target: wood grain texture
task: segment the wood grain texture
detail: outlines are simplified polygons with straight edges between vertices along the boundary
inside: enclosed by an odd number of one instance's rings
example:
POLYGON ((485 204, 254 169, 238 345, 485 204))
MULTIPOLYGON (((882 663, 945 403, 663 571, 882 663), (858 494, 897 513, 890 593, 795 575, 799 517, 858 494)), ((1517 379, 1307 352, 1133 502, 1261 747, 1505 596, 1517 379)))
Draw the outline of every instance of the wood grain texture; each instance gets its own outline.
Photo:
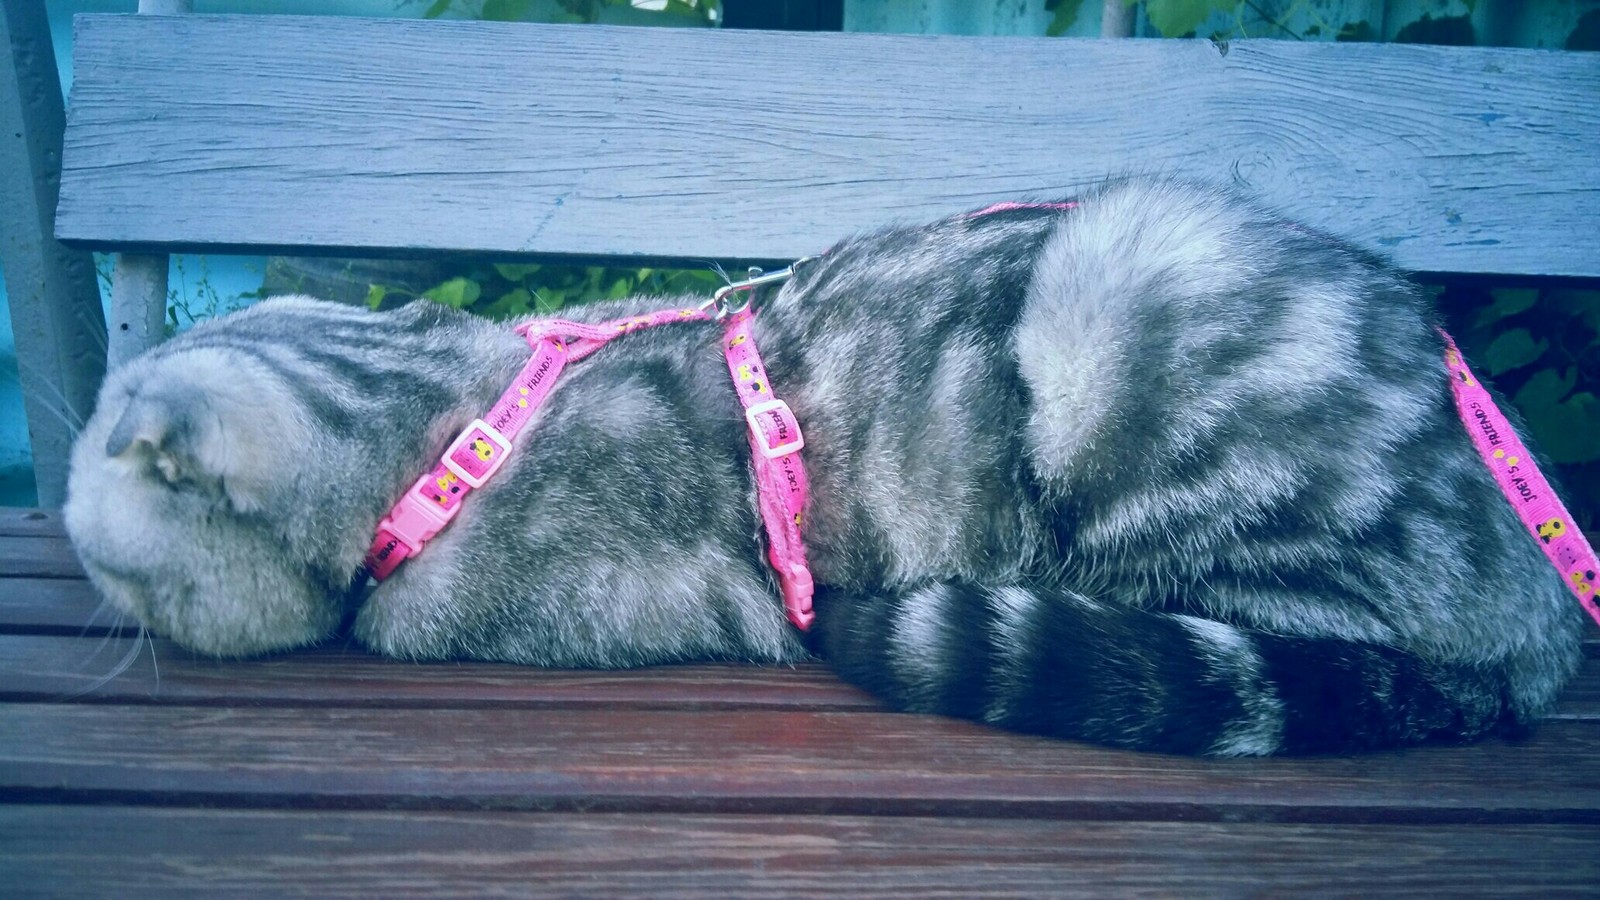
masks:
POLYGON ((114 370, 164 339, 167 314, 169 257, 161 254, 152 255, 121 253, 115 255, 109 310, 107 361, 107 370, 114 370))
POLYGON ((505 664, 458 662, 419 664, 385 659, 358 650, 316 649, 253 660, 220 660, 196 656, 162 639, 142 647, 132 638, 91 639, 52 635, 0 635, 0 700, 50 700, 73 694, 100 681, 92 692, 73 699, 102 704, 138 704, 410 708, 561 709, 786 709, 820 711, 879 711, 883 704, 864 692, 843 683, 824 665, 812 662, 791 667, 701 664, 614 671, 542 669, 505 664), (138 651, 127 671, 106 682, 113 665, 138 651))
POLYGON ((0 517, 0 893, 34 896, 394 896, 488 894, 587 896, 1302 896, 1587 896, 1600 884, 1600 644, 1591 632, 1589 659, 1552 720, 1526 741, 1422 748, 1343 759, 1199 760, 1132 753, 1013 735, 942 718, 893 714, 814 664, 793 669, 700 665, 621 672, 568 672, 479 664, 406 664, 332 647, 249 661, 202 660, 159 640, 145 646, 124 673, 97 686, 136 643, 127 638, 78 635, 99 604, 82 576, 16 575, 30 551, 58 560, 69 551, 57 516, 5 509, 0 517))
MULTIPOLYGON (((133 637, 89 638, 44 634, 0 635, 0 701, 72 699, 102 704, 289 706, 408 708, 586 709, 784 709, 822 711, 879 711, 884 706, 871 696, 843 683, 821 662, 794 666, 684 665, 617 671, 550 670, 510 665, 464 662, 418 664, 388 660, 355 649, 319 648, 262 659, 238 661, 200 658, 162 639, 143 645, 133 637), (114 665, 130 657, 127 670, 106 681, 114 665)), ((1555 720, 1600 722, 1600 660, 1587 659, 1550 716, 1555 720)))
POLYGON ((1422 270, 1600 277, 1599 55, 1525 50, 1258 41, 1232 43, 733 32, 329 18, 81 16, 57 235, 96 249, 274 248, 308 252, 423 254, 444 251, 679 259, 786 259, 819 250, 853 231, 899 220, 924 220, 1002 199, 1069 195, 1107 175, 1134 169, 1237 182, 1289 213, 1422 270))
POLYGON ((98 633, 136 624, 103 606, 101 597, 87 581, 81 578, 31 578, 0 578, 0 633, 11 631, 38 632, 56 631, 76 635, 87 629, 98 633))
MULTIPOLYGON (((39 509, 19 507, 0 507, 0 538, 12 536, 38 536, 65 537, 65 530, 60 511, 53 509, 39 509)), ((7 574, 6 570, 0 569, 0 575, 7 574)))
POLYGON ((1307 896, 1544 898, 1585 894, 1600 883, 1600 831, 1558 826, 1407 826, 1034 821, 904 817, 438 813, 362 813, 137 809, 42 806, 0 808, 0 878, 26 896, 188 896, 202 877, 204 895, 385 897, 468 893, 675 897, 790 896, 883 897, 1128 897, 1307 896))
POLYGON ((64 538, 44 536, 0 536, 0 571, 9 577, 43 577, 84 578, 85 574, 81 564, 71 546, 64 538))
POLYGON ((944 718, 887 713, 750 710, 722 711, 384 709, 145 707, 33 703, 0 705, 0 794, 41 802, 125 802, 212 806, 931 815, 1257 822, 1569 823, 1600 827, 1600 730, 1589 723, 1549 723, 1526 742, 1429 747, 1349 758, 1216 760, 1168 757, 1016 735, 944 718))

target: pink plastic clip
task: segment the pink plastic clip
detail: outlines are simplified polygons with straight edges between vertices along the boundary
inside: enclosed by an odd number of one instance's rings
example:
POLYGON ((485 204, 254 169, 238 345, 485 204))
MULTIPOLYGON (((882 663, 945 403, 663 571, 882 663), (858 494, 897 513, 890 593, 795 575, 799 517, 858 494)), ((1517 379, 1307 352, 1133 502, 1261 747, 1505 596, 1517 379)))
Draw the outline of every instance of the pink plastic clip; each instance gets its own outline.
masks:
POLYGON ((812 605, 812 600, 814 593, 814 582, 808 567, 803 563, 790 562, 784 565, 775 559, 772 561, 778 572, 786 613, 790 621, 799 629, 803 631, 808 630, 815 617, 812 605))
POLYGON ((414 554, 452 520, 461 508, 458 503, 447 506, 425 499, 428 491, 432 491, 437 476, 430 472, 419 479, 408 489, 388 515, 380 522, 373 552, 368 556, 373 576, 381 580, 393 572, 403 560, 414 554))

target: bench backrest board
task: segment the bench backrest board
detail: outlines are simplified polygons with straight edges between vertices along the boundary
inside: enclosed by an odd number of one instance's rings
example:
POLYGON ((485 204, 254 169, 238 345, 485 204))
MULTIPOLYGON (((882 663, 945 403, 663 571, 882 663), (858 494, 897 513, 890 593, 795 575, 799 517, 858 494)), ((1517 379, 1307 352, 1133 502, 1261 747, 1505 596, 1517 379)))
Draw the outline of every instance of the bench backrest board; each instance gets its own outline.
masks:
POLYGON ((1248 41, 1115 41, 722 31, 273 16, 79 16, 57 235, 78 246, 127 251, 272 251, 415 256, 454 251, 657 260, 781 260, 816 251, 854 230, 945 215, 998 200, 1067 196, 1113 173, 1162 172, 1237 183, 1294 216, 1388 254, 1410 270, 1597 277, 1600 265, 1600 54, 1498 49, 1248 41))

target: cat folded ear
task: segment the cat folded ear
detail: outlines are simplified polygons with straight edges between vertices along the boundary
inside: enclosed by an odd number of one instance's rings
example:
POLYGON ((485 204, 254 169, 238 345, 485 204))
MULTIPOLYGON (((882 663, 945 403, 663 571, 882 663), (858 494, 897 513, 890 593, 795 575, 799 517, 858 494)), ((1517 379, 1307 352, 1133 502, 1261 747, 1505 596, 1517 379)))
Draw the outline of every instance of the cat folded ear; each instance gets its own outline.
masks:
POLYGON ((283 464, 284 443, 280 419, 269 408, 241 409, 215 390, 191 384, 171 383, 141 388, 132 398, 106 437, 106 455, 129 459, 172 486, 221 491, 240 510, 257 509, 283 464))
POLYGON ((111 457, 131 456, 147 462, 168 484, 212 480, 219 474, 208 469, 198 451, 209 440, 202 430, 204 399, 198 392, 177 386, 164 386, 158 389, 144 390, 132 397, 107 438, 106 453, 111 457))

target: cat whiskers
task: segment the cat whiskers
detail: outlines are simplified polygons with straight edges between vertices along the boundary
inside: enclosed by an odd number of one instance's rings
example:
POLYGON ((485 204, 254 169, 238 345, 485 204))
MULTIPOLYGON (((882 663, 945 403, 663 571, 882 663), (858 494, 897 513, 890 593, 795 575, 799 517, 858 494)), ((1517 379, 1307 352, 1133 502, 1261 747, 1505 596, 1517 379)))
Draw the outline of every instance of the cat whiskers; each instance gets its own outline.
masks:
POLYGON ((84 417, 49 379, 45 378, 39 371, 19 358, 17 361, 19 370, 17 380, 25 397, 32 396, 43 401, 40 405, 65 425, 72 436, 76 438, 86 421, 84 417), (29 378, 25 383, 20 376, 26 372, 29 378), (48 388, 48 392, 40 391, 40 387, 48 388))
MULTIPOLYGON (((129 626, 118 613, 112 612, 117 617, 112 625, 108 626, 100 642, 90 654, 77 665, 76 671, 59 673, 69 679, 89 678, 89 683, 77 689, 63 692, 54 698, 59 701, 73 700, 94 694, 129 671, 148 645, 155 682, 153 692, 159 692, 160 676, 153 634, 142 624, 134 626, 137 630, 129 648, 103 675, 89 675, 84 671, 98 660, 113 641, 122 638, 129 626)), ((103 600, 79 633, 78 638, 86 637, 110 605, 103 600)))

